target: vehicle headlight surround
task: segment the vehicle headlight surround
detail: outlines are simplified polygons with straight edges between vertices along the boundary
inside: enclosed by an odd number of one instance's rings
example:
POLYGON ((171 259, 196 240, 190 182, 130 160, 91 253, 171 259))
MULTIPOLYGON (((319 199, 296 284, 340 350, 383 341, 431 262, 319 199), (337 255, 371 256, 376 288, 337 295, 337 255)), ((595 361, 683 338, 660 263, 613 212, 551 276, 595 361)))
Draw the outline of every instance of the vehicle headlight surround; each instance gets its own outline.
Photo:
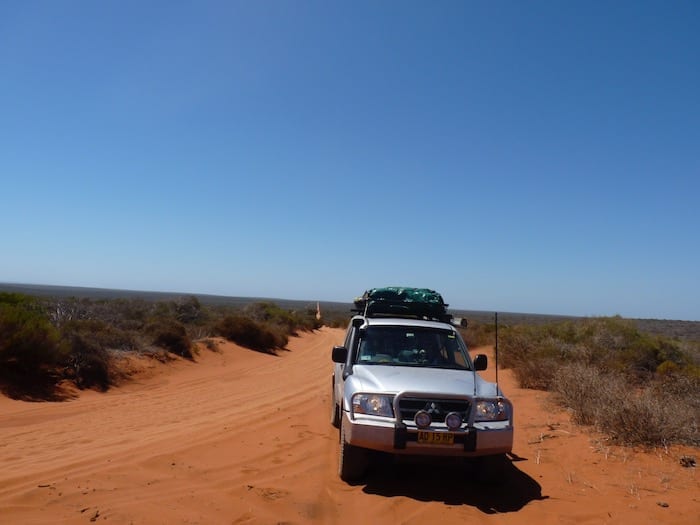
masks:
POLYGON ((414 421, 418 428, 423 429, 428 428, 432 422, 432 417, 430 413, 424 410, 420 410, 415 414, 414 421))
POLYGON ((352 406, 354 414, 362 414, 386 417, 394 417, 393 404, 393 396, 384 394, 375 394, 359 393, 352 396, 352 406))
POLYGON ((508 413, 506 404, 503 400, 497 399, 483 399, 477 401, 475 407, 476 412, 475 421, 503 421, 508 419, 508 413))
POLYGON ((453 431, 459 429, 463 422, 462 416, 456 412, 451 412, 445 417, 445 422, 449 430, 453 431))

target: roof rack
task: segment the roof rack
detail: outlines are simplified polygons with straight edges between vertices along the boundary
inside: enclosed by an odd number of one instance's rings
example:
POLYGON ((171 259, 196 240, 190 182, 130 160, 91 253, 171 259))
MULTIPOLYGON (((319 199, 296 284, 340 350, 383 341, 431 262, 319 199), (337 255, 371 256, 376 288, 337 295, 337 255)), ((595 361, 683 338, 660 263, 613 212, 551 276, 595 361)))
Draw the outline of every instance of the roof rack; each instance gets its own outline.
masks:
POLYGON ((446 322, 451 322, 452 316, 446 312, 448 305, 443 301, 442 297, 438 292, 425 288, 395 287, 386 287, 382 288, 375 288, 365 291, 363 295, 354 300, 354 306, 352 310, 367 317, 404 317, 435 320, 446 322))

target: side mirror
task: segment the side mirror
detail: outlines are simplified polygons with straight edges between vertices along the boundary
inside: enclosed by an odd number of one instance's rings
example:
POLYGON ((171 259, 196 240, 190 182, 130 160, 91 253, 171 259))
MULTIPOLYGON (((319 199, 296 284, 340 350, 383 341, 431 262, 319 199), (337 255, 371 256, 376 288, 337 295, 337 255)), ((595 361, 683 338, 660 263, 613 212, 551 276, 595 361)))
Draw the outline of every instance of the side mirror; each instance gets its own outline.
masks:
POLYGON ((345 363, 348 353, 347 348, 343 346, 334 346, 332 350, 332 361, 335 363, 345 363))
POLYGON ((474 360, 474 366, 476 371, 479 371, 486 370, 488 366, 488 360, 487 355, 483 354, 477 354, 474 360))

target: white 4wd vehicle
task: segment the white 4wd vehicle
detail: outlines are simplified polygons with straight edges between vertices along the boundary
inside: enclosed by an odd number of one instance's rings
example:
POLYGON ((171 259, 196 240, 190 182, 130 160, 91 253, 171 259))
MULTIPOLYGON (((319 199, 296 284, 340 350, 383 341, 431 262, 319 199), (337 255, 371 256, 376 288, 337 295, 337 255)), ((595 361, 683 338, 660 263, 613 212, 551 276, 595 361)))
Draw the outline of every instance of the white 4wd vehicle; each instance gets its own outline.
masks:
POLYGON ((487 355, 480 354, 472 361, 460 334, 450 322, 440 295, 430 290, 406 288, 385 288, 367 291, 355 304, 362 313, 353 317, 348 328, 344 345, 333 347, 332 408, 331 421, 340 431, 339 474, 344 481, 355 481, 363 476, 367 467, 369 450, 401 455, 471 457, 501 460, 511 451, 513 440, 513 409, 496 384, 484 380, 476 372, 487 368, 487 355), (421 298, 438 298, 436 302, 422 304, 421 298))

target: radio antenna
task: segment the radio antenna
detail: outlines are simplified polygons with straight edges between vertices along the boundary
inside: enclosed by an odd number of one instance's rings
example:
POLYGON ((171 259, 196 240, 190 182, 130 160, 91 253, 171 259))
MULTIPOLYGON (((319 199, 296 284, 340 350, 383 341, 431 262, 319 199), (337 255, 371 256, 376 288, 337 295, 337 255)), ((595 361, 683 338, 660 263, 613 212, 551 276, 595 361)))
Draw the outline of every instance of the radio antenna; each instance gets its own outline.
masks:
POLYGON ((498 312, 494 312, 495 326, 495 365, 496 371, 495 369, 496 385, 496 395, 501 395, 499 394, 498 379, 498 312))

